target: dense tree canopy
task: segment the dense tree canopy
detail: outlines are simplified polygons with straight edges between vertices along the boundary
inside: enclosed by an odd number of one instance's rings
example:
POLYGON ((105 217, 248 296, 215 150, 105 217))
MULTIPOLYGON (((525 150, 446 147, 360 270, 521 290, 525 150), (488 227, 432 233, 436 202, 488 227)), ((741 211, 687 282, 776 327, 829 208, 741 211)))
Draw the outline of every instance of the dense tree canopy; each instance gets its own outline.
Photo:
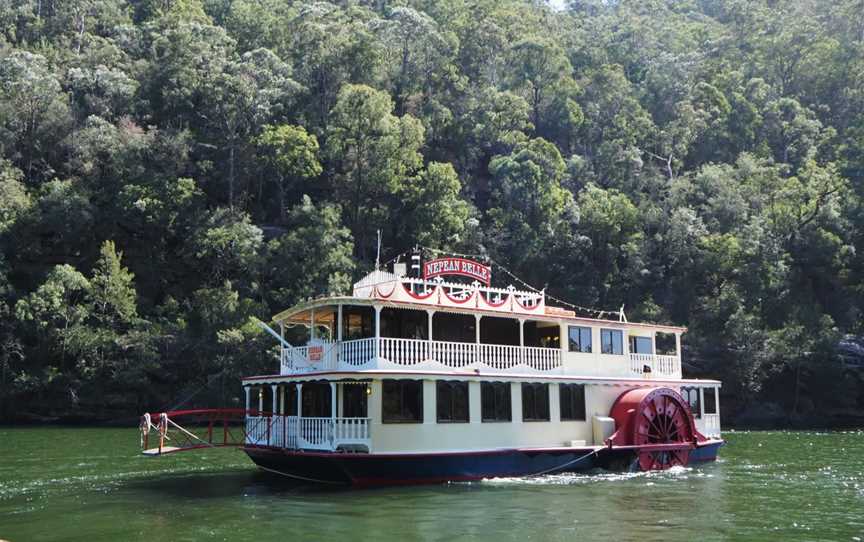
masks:
POLYGON ((382 230, 385 254, 394 255, 416 244, 489 256, 558 298, 607 310, 624 305, 630 317, 687 325, 684 358, 687 374, 723 378, 731 412, 767 402, 786 415, 807 416, 822 402, 841 414, 864 408, 859 375, 841 363, 837 346, 864 331, 864 10, 860 0, 572 1, 563 6, 525 0, 300 2, 284 0, 0 0, 0 418, 23 415, 106 416, 192 397, 203 403, 236 401, 236 377, 270 367, 272 342, 251 323, 309 296, 345 291, 374 261, 376 230, 382 230))

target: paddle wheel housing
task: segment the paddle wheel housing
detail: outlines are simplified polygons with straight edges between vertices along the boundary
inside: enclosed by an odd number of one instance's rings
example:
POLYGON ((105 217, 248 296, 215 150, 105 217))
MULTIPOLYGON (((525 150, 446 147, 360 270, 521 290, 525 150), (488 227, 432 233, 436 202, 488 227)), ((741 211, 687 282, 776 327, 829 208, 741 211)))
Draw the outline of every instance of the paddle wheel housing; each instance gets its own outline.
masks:
POLYGON ((677 391, 669 388, 636 388, 624 392, 617 398, 610 411, 610 416, 615 420, 617 430, 606 442, 612 449, 632 450, 635 455, 637 466, 642 470, 662 470, 677 466, 686 466, 689 461, 690 452, 700 443, 708 439, 696 430, 695 421, 688 405, 677 391))

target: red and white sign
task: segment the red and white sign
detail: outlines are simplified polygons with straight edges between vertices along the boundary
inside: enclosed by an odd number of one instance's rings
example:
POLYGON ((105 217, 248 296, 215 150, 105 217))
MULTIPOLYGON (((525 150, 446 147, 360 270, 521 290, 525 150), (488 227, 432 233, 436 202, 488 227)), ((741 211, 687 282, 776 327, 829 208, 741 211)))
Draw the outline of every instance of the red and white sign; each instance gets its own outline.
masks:
POLYGON ((323 356, 323 346, 308 346, 308 361, 320 361, 323 356))
POLYGON ((488 286, 491 282, 491 268, 476 261, 460 258, 446 257, 448 258, 439 258, 425 262, 423 268, 423 279, 429 279, 437 276, 454 275, 462 276, 474 279, 488 286))

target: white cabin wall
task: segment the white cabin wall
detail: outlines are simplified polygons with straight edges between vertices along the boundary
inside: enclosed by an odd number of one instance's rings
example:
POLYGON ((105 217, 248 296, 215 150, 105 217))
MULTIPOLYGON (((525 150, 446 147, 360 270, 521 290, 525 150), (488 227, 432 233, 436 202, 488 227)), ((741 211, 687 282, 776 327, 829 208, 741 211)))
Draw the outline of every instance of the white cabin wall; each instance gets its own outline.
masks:
POLYGON ((596 413, 607 417, 612 403, 625 388, 596 385, 586 385, 586 421, 560 421, 560 391, 557 383, 549 383, 550 422, 522 422, 521 382, 511 382, 512 422, 481 422, 481 381, 469 381, 469 423, 437 423, 436 416, 437 393, 434 379, 424 381, 424 423, 408 424, 403 423, 389 424, 382 423, 381 381, 377 380, 372 383, 373 392, 369 399, 369 415, 371 419, 372 450, 376 453, 393 453, 465 451, 517 447, 554 447, 569 446, 572 440, 584 440, 587 446, 593 444, 592 416, 596 413))

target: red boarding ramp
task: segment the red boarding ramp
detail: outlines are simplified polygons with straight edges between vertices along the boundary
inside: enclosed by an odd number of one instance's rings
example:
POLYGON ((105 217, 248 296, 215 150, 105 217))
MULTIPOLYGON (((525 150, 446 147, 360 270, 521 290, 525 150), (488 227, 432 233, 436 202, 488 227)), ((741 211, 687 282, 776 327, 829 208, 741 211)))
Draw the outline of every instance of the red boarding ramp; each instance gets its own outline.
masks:
POLYGON ((269 434, 272 417, 272 413, 254 410, 236 409, 196 409, 144 414, 139 425, 142 453, 148 456, 156 456, 197 449, 221 447, 238 447, 247 445, 249 435, 269 434))

